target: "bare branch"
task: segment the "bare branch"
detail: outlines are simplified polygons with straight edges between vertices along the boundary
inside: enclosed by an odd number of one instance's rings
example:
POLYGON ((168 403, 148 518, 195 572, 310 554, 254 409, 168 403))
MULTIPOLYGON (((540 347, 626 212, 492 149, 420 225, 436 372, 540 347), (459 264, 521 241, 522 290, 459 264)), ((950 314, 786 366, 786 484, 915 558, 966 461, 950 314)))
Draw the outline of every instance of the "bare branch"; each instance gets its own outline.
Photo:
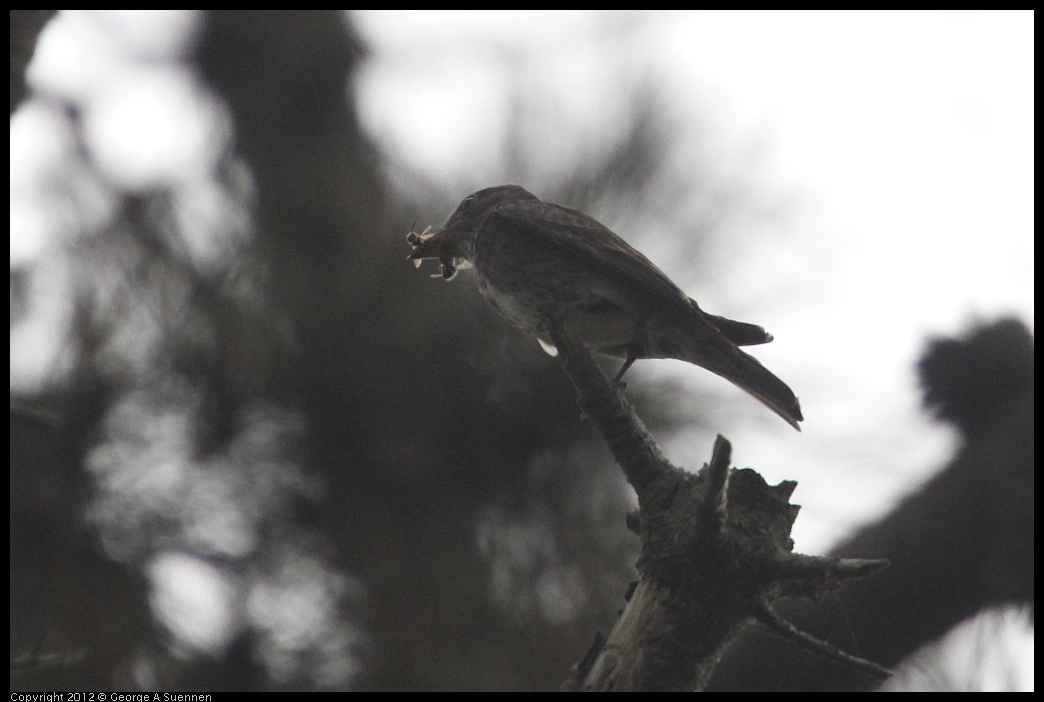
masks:
POLYGON ((815 558, 793 554, 790 533, 798 508, 788 502, 796 483, 767 484, 755 471, 730 469, 731 445, 724 437, 718 436, 710 463, 695 476, 668 463, 617 385, 608 381, 593 361, 587 349, 573 339, 551 311, 545 317, 549 334, 576 389, 581 410, 596 425, 638 496, 641 509, 637 529, 643 543, 638 568, 642 577, 607 640, 597 640, 562 688, 598 691, 703 689, 726 648, 743 626, 753 620, 761 621, 802 645, 880 676, 888 672, 848 654, 828 652, 772 614, 768 602, 783 596, 815 596, 851 578, 864 576, 885 566, 886 562, 815 558))

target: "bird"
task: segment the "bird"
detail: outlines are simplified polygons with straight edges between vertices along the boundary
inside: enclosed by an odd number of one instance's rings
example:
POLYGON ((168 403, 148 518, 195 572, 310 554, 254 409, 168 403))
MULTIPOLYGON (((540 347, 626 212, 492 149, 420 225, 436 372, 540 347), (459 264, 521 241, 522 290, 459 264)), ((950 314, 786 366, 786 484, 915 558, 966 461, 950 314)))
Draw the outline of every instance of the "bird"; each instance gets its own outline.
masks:
POLYGON ((536 337, 548 353, 556 353, 548 329, 548 314, 556 315, 568 333, 596 352, 625 359, 614 381, 619 384, 635 360, 649 358, 675 358, 705 368, 752 395, 798 430, 803 417, 799 401, 791 389, 756 359, 739 348, 772 342, 773 337, 760 326, 706 313, 657 266, 605 226, 580 211, 543 201, 519 185, 503 185, 483 189, 465 197, 439 230, 410 231, 406 238, 413 248, 408 257, 418 267, 423 259, 438 258, 441 278, 452 279, 459 269, 473 268, 480 293, 512 325, 536 337))

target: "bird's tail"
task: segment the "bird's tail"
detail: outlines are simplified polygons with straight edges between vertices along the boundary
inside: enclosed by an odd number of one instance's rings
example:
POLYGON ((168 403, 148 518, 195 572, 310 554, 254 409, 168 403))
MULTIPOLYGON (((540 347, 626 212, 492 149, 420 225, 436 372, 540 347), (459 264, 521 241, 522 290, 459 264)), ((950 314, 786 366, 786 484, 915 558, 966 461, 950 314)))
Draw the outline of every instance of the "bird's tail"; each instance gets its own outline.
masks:
MULTIPOLYGON (((705 368, 726 379, 753 396, 775 412, 796 429, 800 431, 799 421, 803 421, 799 400, 788 386, 753 357, 738 348, 737 344, 723 331, 718 335, 700 324, 690 335, 685 349, 676 357, 705 368)), ((701 322, 717 327, 716 317, 701 322)))
POLYGON ((799 422, 804 420, 798 398, 788 386, 753 357, 736 348, 735 352, 743 359, 739 363, 743 368, 739 373, 733 374, 718 373, 749 393, 775 412, 797 430, 800 431, 799 422))
POLYGON ((732 342, 738 346, 757 345, 772 342, 774 337, 762 327, 754 324, 737 321, 714 315, 706 315, 707 320, 732 342))

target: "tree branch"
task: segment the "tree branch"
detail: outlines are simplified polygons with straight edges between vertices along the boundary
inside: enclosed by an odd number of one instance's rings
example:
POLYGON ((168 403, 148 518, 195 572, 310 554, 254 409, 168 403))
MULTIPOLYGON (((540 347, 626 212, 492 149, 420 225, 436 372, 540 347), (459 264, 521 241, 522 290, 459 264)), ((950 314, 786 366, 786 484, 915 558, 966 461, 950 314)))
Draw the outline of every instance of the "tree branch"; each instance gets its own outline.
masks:
MULTIPOLYGON (((841 561, 793 554, 790 532, 799 507, 788 503, 796 483, 769 486, 755 471, 730 469, 731 445, 718 435, 710 464, 694 476, 667 462, 618 386, 608 382, 584 346, 573 340, 556 318, 549 314, 546 323, 565 370, 575 386, 580 407, 597 427, 639 497, 640 513, 638 530, 643 544, 638 565, 641 578, 613 630, 598 651, 599 641, 575 669, 563 688, 597 691, 702 689, 729 642, 748 621, 762 620, 781 632, 786 624, 768 616, 770 602, 782 596, 814 596, 851 578, 861 577, 886 565, 879 561, 841 561)), ((859 660, 840 653, 832 658, 854 664, 859 660)), ((787 632, 807 647, 809 638, 787 632)))

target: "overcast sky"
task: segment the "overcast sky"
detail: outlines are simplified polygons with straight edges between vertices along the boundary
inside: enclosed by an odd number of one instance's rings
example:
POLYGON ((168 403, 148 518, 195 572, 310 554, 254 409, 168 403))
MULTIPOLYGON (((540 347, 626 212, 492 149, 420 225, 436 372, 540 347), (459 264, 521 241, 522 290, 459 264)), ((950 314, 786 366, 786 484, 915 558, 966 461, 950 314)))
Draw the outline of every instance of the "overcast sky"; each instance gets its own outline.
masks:
MULTIPOLYGON (((536 75, 550 87, 560 128, 532 158, 567 168, 569 137, 605 125, 615 89, 646 73, 661 87, 679 132, 679 158, 714 158, 710 168, 735 176, 779 206, 778 216, 731 219, 699 265, 671 253, 679 248, 644 231, 616 231, 642 249, 707 310, 767 326, 777 340, 755 354, 799 394, 807 419, 800 435, 750 400, 750 411, 721 429, 734 443, 736 464, 755 467, 770 480, 798 479, 795 501, 805 506, 794 531, 799 550, 818 552, 882 510, 945 461, 952 448, 952 434, 923 417, 913 367, 930 335, 959 333, 973 321, 1010 313, 1033 326, 1033 12, 744 12, 366 11, 353 15, 372 53, 358 81, 363 122, 402 171, 416 170, 436 181, 463 185, 429 220, 437 225, 468 191, 502 182, 498 164, 512 90, 536 75)), ((176 55, 190 47, 195 15, 149 12, 86 15, 72 12, 45 33, 30 76, 36 88, 62 95, 106 94, 83 113, 88 146, 104 174, 128 189, 185 181, 212 167, 224 107, 201 95, 192 72, 158 64, 125 68, 112 45, 113 28, 136 54, 176 55)), ((47 250, 48 210, 24 194, 75 146, 43 108, 33 107, 12 120, 12 266, 29 265, 47 250)), ((47 327, 12 329, 12 387, 30 388, 49 365, 47 327)), ((692 387, 693 398, 732 391, 705 372, 671 360, 639 363, 628 380, 668 376, 692 387)), ((668 440, 664 448, 675 462, 696 468, 709 457, 713 431, 668 440)), ((521 183, 540 196, 544 183, 521 183)))
MULTIPOLYGON (((818 553, 877 515, 943 465, 955 446, 953 433, 923 415, 914 368, 928 337, 961 333, 973 322, 1012 314, 1033 328, 1034 33, 1032 12, 720 12, 592 13, 579 11, 375 12, 355 14, 375 54, 360 79, 362 119, 399 161, 438 180, 467 183, 459 194, 502 181, 496 151, 505 128, 512 83, 536 74, 554 87, 555 118, 582 133, 605 123, 606 96, 645 69, 662 86, 681 128, 680 141, 694 159, 713 154, 722 173, 741 174, 754 190, 781 204, 779 218, 737 218, 714 245, 710 265, 694 265, 644 232, 617 231, 641 247, 707 310, 764 324, 777 339, 755 353, 800 395, 807 419, 801 436, 756 407, 723 430, 734 443, 736 465, 754 466, 770 480, 798 479, 795 501, 804 507, 793 532, 799 550, 818 553), (594 39, 610 25, 624 45, 610 48, 594 39)), ((983 617, 947 637, 946 673, 979 689, 1033 689, 1033 636, 1021 615, 983 617)), ((670 376, 700 392, 722 391, 706 373, 675 361, 639 363, 630 380, 639 383, 642 373, 670 376)), ((663 443, 672 460, 695 469, 707 459, 714 438, 710 430, 680 435, 663 443)), ((549 147, 537 159, 562 160, 561 139, 549 134, 549 147)), ((896 687, 933 685, 904 676, 896 687)), ((452 201, 431 218, 437 224, 454 207, 452 201)), ((540 196, 541 182, 522 183, 540 196)))
MULTIPOLYGON (((722 163, 751 164, 750 186, 784 203, 779 219, 746 220, 728 230, 697 280, 687 260, 648 253, 707 310, 764 324, 778 339, 755 353, 797 391, 808 418, 801 436, 753 408, 748 422, 728 427, 739 465, 754 465, 772 479, 795 478, 802 482, 795 499, 806 507, 796 529, 799 546, 816 549, 843 537, 843 529, 867 518, 945 459, 951 448, 950 433, 923 418, 913 367, 929 335, 959 333, 973 321, 1010 313, 1033 325, 1033 13, 1023 12, 682 12, 594 14, 580 11, 374 12, 356 14, 374 56, 360 80, 363 119, 395 158, 440 180, 455 179, 476 189, 497 182, 495 152, 506 123, 505 97, 522 74, 537 72, 549 82, 567 122, 601 124, 605 95, 647 66, 681 118, 682 137, 709 143, 722 163), (615 75, 614 49, 634 57, 634 74, 615 75), (609 48, 594 38, 608 24, 627 44, 609 48), (839 509, 838 495, 851 494, 855 505, 839 509), (502 60, 490 60, 490 45, 502 46, 502 60)), ((692 467, 707 459, 712 434, 671 441, 671 457, 692 467)), ((640 364, 649 373, 667 373, 706 387, 706 373, 670 361, 640 364)), ((449 201, 431 220, 437 224, 456 204, 449 201)), ((647 233, 617 231, 632 242, 647 233)), ((542 183, 522 183, 539 195, 542 183)))

